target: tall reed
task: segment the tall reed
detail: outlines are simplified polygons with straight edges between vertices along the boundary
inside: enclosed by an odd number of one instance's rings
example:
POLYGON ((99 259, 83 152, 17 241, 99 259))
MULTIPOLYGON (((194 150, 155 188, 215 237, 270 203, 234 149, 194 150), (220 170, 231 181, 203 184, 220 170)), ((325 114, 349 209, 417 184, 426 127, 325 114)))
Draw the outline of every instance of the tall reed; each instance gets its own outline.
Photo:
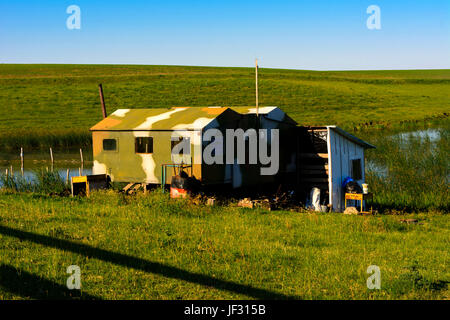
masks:
POLYGON ((70 187, 60 175, 56 172, 49 171, 45 170, 35 170, 32 179, 27 179, 20 175, 15 175, 13 176, 4 174, 0 174, 0 187, 7 190, 11 191, 20 192, 33 192, 47 194, 60 194, 69 192, 70 187))
POLYGON ((369 139, 378 147, 374 150, 370 150, 367 154, 367 160, 371 165, 367 171, 366 179, 375 195, 374 203, 382 209, 405 211, 436 211, 449 212, 450 199, 449 192, 449 157, 450 145, 449 140, 450 130, 446 128, 436 129, 438 133, 435 138, 417 133, 388 135, 384 133, 373 134, 369 139))

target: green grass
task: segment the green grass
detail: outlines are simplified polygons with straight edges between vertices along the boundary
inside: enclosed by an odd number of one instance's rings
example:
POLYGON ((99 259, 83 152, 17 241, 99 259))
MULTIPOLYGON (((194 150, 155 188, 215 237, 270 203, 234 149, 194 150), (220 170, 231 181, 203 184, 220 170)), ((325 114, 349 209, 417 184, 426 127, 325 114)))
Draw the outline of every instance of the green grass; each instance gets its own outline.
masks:
MULTIPOLYGON (((16 65, 0 64, 0 103, 2 110, 0 117, 0 147, 16 148, 20 145, 39 147, 56 146, 67 147, 73 144, 90 145, 88 129, 101 119, 97 84, 103 82, 108 112, 121 108, 134 108, 219 105, 227 106, 254 105, 254 70, 249 68, 184 67, 178 66, 120 66, 98 65, 16 65)), ((359 129, 367 124, 373 127, 399 126, 402 122, 433 121, 448 117, 450 94, 450 70, 374 71, 327 72, 267 69, 261 68, 260 73, 260 105, 278 105, 301 124, 310 125, 337 124, 347 129, 359 129)))
POLYGON ((448 216, 437 214, 413 215, 421 223, 412 225, 403 224, 397 216, 345 216, 341 214, 317 214, 277 211, 252 210, 234 207, 208 207, 181 200, 171 200, 157 191, 148 195, 125 196, 112 191, 93 193, 90 198, 64 198, 33 194, 20 194, 3 191, 0 195, 0 299, 55 298, 68 298, 77 294, 64 289, 67 278, 66 267, 77 264, 81 269, 82 297, 108 299, 207 299, 264 298, 333 299, 449 299, 448 242, 450 235, 448 216), (366 270, 372 264, 381 268, 381 290, 368 290, 366 286, 366 270))

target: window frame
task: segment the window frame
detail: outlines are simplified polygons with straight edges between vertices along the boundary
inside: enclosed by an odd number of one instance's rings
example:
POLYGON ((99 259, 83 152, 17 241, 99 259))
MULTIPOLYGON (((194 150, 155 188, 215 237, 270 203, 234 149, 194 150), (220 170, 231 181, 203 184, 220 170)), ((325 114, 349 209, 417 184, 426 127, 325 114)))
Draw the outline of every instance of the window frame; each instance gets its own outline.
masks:
POLYGON ((105 138, 107 139, 102 139, 102 151, 107 152, 118 152, 118 139, 114 138, 105 138), (109 150, 105 149, 105 144, 104 146, 105 140, 111 140, 115 141, 115 149, 111 150, 109 150))
POLYGON ((351 176, 352 179, 356 181, 362 180, 363 178, 363 170, 362 159, 360 158, 355 158, 350 160, 351 176), (356 177, 356 175, 354 175, 354 172, 355 168, 354 163, 355 161, 359 161, 359 177, 356 177))
POLYGON ((178 144, 182 142, 185 138, 186 139, 189 141, 189 153, 187 154, 180 154, 179 152, 178 156, 191 156, 191 139, 192 138, 188 137, 179 136, 180 139, 177 141, 175 141, 171 140, 170 151, 171 156, 172 156, 172 152, 174 147, 178 144))
POLYGON ((152 137, 135 137, 135 154, 153 154, 154 152, 154 138, 152 137), (138 152, 138 140, 140 139, 149 139, 151 142, 151 152, 138 152))

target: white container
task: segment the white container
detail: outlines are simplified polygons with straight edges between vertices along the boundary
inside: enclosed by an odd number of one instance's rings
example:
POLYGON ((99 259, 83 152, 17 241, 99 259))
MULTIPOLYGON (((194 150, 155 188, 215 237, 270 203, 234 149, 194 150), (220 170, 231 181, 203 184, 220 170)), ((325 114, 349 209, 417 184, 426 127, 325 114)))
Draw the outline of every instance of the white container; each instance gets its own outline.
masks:
POLYGON ((368 184, 362 184, 363 192, 364 194, 368 194, 368 184))

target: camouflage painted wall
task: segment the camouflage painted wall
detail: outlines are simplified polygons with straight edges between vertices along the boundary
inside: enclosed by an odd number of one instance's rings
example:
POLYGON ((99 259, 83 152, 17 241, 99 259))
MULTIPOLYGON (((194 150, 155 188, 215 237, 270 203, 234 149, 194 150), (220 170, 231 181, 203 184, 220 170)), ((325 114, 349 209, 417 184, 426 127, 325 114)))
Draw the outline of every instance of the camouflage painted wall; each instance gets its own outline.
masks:
MULTIPOLYGON (((206 184, 230 183, 235 187, 242 187, 260 183, 273 182, 287 173, 295 171, 295 163, 296 145, 292 141, 289 130, 296 126, 295 122, 279 109, 275 107, 266 107, 260 108, 260 115, 259 128, 280 129, 280 173, 275 176, 260 176, 260 165, 240 164, 221 164, 207 165, 201 161, 203 150, 206 145, 202 138, 205 131, 212 128, 216 128, 222 131, 226 143, 225 130, 240 128, 244 130, 255 127, 256 122, 255 107, 235 107, 231 108, 221 107, 189 107, 185 108, 159 109, 120 109, 91 128, 93 136, 94 174, 108 174, 114 182, 161 183, 161 168, 163 164, 173 163, 171 156, 171 134, 189 138, 191 146, 190 155, 184 157, 183 162, 192 164, 193 176, 206 184), (153 137, 153 150, 151 154, 136 153, 135 142, 137 137, 153 137), (116 150, 106 151, 103 147, 103 139, 116 139, 116 150)), ((173 171, 169 168, 166 183, 169 183, 173 171)))

